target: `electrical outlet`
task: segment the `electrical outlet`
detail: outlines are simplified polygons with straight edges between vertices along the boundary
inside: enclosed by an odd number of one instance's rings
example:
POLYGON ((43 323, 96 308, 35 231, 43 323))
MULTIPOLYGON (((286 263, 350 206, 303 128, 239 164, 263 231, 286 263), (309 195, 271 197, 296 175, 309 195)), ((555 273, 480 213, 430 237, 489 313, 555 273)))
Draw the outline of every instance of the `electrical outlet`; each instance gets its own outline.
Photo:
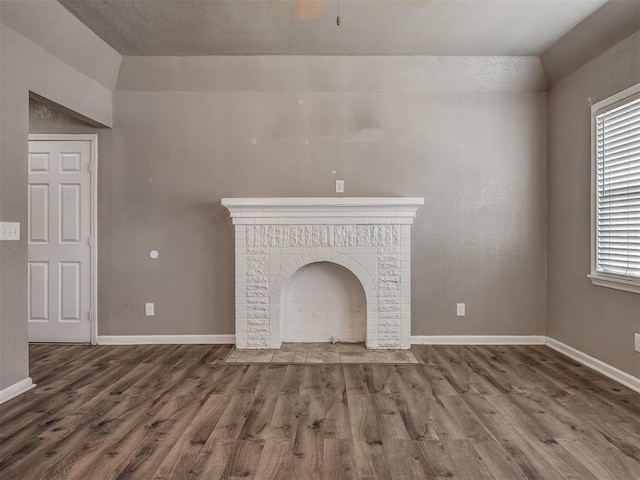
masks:
POLYGON ((155 315, 154 308, 154 303, 145 303, 145 315, 148 316, 153 316, 155 315))
POLYGON ((20 222, 0 222, 0 240, 20 240, 20 222))
POLYGON ((466 310, 465 303, 457 303, 457 315, 458 317, 462 317, 466 316, 466 310))
POLYGON ((335 189, 336 193, 344 193, 344 180, 336 180, 335 185, 335 189))
POLYGON ((640 352, 640 334, 635 334, 635 350, 636 352, 640 352))

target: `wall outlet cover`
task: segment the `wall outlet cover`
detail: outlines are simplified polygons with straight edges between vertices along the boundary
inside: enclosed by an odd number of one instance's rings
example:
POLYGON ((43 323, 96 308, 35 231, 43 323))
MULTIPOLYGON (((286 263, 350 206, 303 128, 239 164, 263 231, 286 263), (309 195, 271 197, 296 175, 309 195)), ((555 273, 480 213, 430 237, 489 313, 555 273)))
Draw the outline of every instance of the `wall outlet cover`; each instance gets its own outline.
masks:
POLYGON ((635 350, 636 352, 640 352, 640 334, 635 333, 635 350))
POLYGON ((0 222, 0 240, 10 240, 15 241, 20 240, 20 222, 0 222))
POLYGON ((466 315, 466 310, 465 303, 457 303, 456 312, 457 316, 461 317, 466 315))
POLYGON ((145 315, 148 316, 153 316, 155 315, 154 308, 154 303, 145 303, 145 315))
POLYGON ((344 180, 336 180, 335 185, 335 189, 336 193, 344 193, 344 180))

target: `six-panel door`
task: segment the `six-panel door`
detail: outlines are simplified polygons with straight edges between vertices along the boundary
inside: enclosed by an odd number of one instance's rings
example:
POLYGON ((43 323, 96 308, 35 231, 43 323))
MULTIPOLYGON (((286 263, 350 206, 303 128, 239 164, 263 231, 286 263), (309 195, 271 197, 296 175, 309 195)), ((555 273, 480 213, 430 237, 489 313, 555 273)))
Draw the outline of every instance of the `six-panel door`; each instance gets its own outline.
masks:
POLYGON ((91 222, 91 144, 89 140, 60 141, 56 140, 31 140, 29 144, 28 168, 29 172, 28 199, 29 212, 28 225, 28 308, 29 342, 90 342, 91 337, 90 304, 91 293, 90 282, 91 253, 90 244, 91 222))

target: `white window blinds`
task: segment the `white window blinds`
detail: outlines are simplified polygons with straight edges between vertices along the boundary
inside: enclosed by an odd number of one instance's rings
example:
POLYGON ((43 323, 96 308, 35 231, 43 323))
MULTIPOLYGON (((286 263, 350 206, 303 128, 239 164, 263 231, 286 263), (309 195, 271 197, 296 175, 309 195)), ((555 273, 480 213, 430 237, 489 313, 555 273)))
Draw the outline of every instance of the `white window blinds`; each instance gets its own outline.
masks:
POLYGON ((596 187, 596 272, 640 279, 640 97, 636 96, 603 112, 598 112, 595 117, 597 182, 596 187))

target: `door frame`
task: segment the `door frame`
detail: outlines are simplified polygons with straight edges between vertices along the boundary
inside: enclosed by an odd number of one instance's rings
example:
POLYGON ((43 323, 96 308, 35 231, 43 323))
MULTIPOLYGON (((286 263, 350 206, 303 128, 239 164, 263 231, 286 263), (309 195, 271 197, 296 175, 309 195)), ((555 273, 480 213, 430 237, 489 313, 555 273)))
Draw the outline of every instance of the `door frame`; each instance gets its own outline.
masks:
POLYGON ((89 308, 91 313, 90 324, 90 341, 91 345, 97 345, 98 329, 98 291, 97 287, 98 283, 98 220, 97 216, 98 194, 98 134, 29 134, 29 141, 90 141, 90 195, 91 199, 90 212, 91 217, 90 226, 90 304, 89 308))

